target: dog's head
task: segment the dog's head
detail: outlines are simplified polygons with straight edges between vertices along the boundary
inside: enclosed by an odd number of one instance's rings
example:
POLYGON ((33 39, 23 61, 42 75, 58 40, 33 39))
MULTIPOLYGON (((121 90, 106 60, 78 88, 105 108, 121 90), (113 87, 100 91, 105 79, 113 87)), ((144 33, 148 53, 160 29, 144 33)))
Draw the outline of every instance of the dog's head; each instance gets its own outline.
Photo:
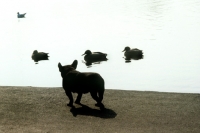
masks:
POLYGON ((68 65, 62 66, 61 63, 58 63, 58 67, 60 72, 61 72, 61 75, 64 79, 64 75, 65 75, 71 71, 75 70, 77 67, 78 61, 76 60, 75 59, 71 65, 68 65))

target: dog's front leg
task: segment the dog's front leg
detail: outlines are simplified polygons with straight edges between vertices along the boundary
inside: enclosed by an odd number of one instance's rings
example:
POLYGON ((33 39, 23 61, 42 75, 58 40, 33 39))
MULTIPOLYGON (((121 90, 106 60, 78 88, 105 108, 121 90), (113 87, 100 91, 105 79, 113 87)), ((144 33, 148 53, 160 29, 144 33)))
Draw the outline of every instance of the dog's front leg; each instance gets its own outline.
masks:
POLYGON ((69 100, 69 104, 67 104, 68 106, 73 107, 73 97, 71 92, 69 91, 65 91, 65 92, 68 97, 70 101, 69 100))
POLYGON ((82 98, 82 93, 78 93, 78 95, 75 102, 76 104, 80 104, 81 96, 82 98))

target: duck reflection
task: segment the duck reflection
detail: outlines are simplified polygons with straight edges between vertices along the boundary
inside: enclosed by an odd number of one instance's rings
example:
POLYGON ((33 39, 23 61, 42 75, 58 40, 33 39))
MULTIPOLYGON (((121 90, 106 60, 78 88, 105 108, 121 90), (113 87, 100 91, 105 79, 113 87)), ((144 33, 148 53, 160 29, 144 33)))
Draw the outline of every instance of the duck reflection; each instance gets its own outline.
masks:
POLYGON ((101 64, 102 61, 96 62, 92 62, 82 61, 88 68, 91 67, 93 66, 91 65, 100 64, 101 64))
POLYGON ((91 66, 93 64, 100 64, 100 62, 105 61, 107 61, 108 60, 106 56, 108 55, 106 53, 98 52, 91 52, 90 50, 86 50, 84 54, 81 56, 85 55, 84 58, 85 62, 83 62, 87 65, 85 66, 91 66))
POLYGON ((121 52, 126 52, 124 54, 125 58, 126 62, 125 60, 126 63, 131 62, 131 59, 136 60, 143 59, 143 51, 136 48, 132 49, 129 48, 131 47, 125 47, 125 49, 121 52))
POLYGON ((32 55, 32 59, 36 62, 37 65, 38 63, 38 61, 44 60, 48 60, 48 56, 49 58, 48 54, 50 53, 39 52, 36 50, 34 50, 32 55))

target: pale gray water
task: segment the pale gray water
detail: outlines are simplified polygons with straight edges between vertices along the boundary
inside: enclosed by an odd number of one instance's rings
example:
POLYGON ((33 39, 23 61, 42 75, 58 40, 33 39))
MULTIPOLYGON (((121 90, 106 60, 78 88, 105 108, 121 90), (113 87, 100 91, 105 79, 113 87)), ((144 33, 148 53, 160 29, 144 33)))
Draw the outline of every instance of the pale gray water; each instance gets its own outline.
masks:
POLYGON ((101 73, 105 80, 107 89, 142 90, 152 91, 173 92, 200 93, 200 48, 199 44, 200 40, 200 0, 142 0, 138 1, 126 0, 103 0, 99 1, 89 0, 62 0, 58 1, 52 0, 48 1, 44 0, 37 2, 33 0, 29 1, 21 0, 16 1, 4 0, 0 3, 1 18, 0 25, 0 86, 30 86, 53 87, 61 87, 61 77, 57 65, 59 61, 63 65, 72 63, 75 58, 79 62, 77 70, 82 71, 89 71, 101 73), (104 52, 108 54, 108 61, 88 68, 82 62, 83 58, 82 54, 87 50, 104 52), (138 48, 144 51, 144 59, 125 63, 122 51, 126 45, 132 48, 138 48), (49 61, 42 61, 36 65, 31 58, 32 51, 36 50, 44 52, 48 52, 50 56, 49 61), (22 19, 17 19, 17 12, 26 13, 26 18, 22 19))

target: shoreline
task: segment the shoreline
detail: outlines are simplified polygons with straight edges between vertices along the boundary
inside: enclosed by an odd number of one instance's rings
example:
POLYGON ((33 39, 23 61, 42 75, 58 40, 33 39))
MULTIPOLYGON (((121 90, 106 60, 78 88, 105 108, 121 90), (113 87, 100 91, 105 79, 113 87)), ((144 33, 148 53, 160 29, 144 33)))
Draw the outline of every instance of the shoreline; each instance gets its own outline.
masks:
MULTIPOLYGON (((0 133, 19 133, 23 132, 44 133, 54 133, 59 132, 63 133, 67 132, 71 133, 75 132, 84 133, 91 133, 95 132, 100 133, 107 133, 105 132, 114 133, 114 132, 121 133, 133 133, 131 132, 142 133, 150 132, 154 133, 159 132, 182 133, 191 132, 196 133, 200 132, 200 94, 192 93, 182 93, 147 91, 118 90, 110 89, 105 90, 103 102, 106 109, 102 111, 94 105, 95 101, 91 98, 90 94, 84 94, 81 101, 82 105, 74 104, 75 108, 68 107, 66 105, 69 101, 62 88, 63 87, 31 87, 25 86, 21 87, 17 86, 0 86, 0 99, 1 97, 0 106, 0 133)), ((75 100, 76 94, 73 94, 75 100)))
MULTIPOLYGON (((120 91, 127 91, 142 92, 148 92, 163 93, 170 93, 175 94, 173 93, 178 94, 200 94, 200 92, 177 92, 173 91, 175 92, 165 91, 158 91, 144 90, 136 90, 122 89, 105 89, 106 92, 106 90, 110 90, 115 91, 113 90, 120 91)), ((1 86, 0 84, 0 89, 1 87, 5 87, 12 88, 10 87, 21 88, 34 88, 49 89, 56 89, 60 88, 64 89, 61 87, 45 87, 31 86, 3 86, 5 85, 1 86)))

